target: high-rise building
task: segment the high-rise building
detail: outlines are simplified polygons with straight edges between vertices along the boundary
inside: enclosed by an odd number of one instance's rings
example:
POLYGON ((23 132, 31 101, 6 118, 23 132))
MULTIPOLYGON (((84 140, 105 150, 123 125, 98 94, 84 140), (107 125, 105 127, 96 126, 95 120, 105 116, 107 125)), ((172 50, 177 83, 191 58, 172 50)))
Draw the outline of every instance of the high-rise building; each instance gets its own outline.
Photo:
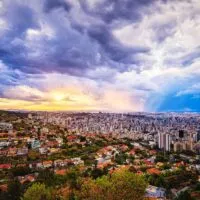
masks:
POLYGON ((166 151, 170 151, 172 149, 170 148, 171 142, 171 136, 169 134, 165 134, 165 135, 164 139, 165 137, 164 144, 164 148, 166 151))
POLYGON ((159 148, 165 150, 166 151, 170 151, 171 149, 170 148, 171 142, 171 138, 169 134, 163 133, 158 133, 158 144, 159 148))
POLYGON ((200 141, 200 128, 197 132, 197 142, 200 141))
POLYGON ((179 138, 183 138, 184 136, 184 130, 179 130, 179 138))
POLYGON ((162 134, 160 131, 158 134, 158 147, 161 149, 163 147, 163 143, 162 134))
POLYGON ((193 151, 193 145, 192 141, 181 141, 183 142, 177 141, 179 142, 175 142, 174 145, 174 151, 176 152, 180 152, 184 150, 188 150, 193 151))
POLYGON ((183 143, 178 141, 179 142, 175 142, 174 145, 174 152, 179 152, 183 150, 183 143))

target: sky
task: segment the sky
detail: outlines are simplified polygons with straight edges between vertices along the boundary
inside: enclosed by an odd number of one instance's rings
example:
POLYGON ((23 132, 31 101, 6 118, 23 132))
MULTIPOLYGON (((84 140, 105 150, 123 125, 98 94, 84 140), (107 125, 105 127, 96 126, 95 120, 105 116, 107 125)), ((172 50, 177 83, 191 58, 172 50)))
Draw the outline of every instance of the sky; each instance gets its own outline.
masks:
POLYGON ((17 110, 78 111, 130 112, 138 111, 143 112, 163 112, 167 111, 190 112, 200 112, 200 0, 194 0, 33 0, 0 0, 0 109, 17 110))

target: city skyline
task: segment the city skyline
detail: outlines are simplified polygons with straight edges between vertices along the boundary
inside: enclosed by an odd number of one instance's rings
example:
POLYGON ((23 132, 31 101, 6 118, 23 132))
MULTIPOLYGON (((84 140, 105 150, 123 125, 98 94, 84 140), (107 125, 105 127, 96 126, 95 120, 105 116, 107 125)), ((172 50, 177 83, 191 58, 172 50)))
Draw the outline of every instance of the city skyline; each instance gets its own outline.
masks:
POLYGON ((200 112, 200 42, 199 38, 200 32, 200 5, 199 0, 182 1, 174 0, 161 0, 157 1, 149 0, 84 0, 76 0, 37 0, 33 1, 17 0, 0 0, 0 110, 63 111, 92 111, 115 112, 164 112, 168 111, 187 112, 200 112))

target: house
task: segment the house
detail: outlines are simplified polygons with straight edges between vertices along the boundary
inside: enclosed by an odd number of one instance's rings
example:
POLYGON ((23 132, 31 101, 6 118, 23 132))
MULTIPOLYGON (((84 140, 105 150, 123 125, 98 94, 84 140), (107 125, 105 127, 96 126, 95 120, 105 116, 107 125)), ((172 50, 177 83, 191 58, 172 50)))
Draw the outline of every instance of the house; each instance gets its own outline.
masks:
POLYGON ((96 159, 98 165, 106 163, 111 162, 111 159, 107 157, 100 157, 96 159))
POLYGON ((20 156, 27 155, 28 153, 28 148, 24 147, 25 148, 19 148, 17 151, 17 155, 20 156))
POLYGON ((179 169, 178 168, 186 166, 186 164, 182 161, 179 162, 175 163, 174 162, 173 166, 175 169, 179 169))
POLYGON ((77 140, 77 136, 75 135, 71 135, 67 136, 67 141, 70 142, 75 142, 77 140))
POLYGON ((61 138, 56 138, 57 143, 58 141, 58 146, 61 147, 63 143, 63 139, 61 138))
POLYGON ((162 162, 157 162, 156 165, 156 167, 160 168, 161 167, 165 164, 162 162))
POLYGON ((36 168, 36 163, 29 163, 29 165, 28 165, 30 169, 36 168))
POLYGON ((0 170, 7 169, 11 169, 12 165, 10 164, 0 164, 0 170))
POLYGON ((8 185, 7 184, 4 184, 0 185, 0 193, 1 191, 6 192, 7 191, 8 185))
POLYGON ((17 152, 17 148, 15 147, 11 148, 11 146, 8 150, 8 154, 6 155, 11 156, 16 156, 17 152))
POLYGON ((151 169, 147 169, 147 173, 151 175, 155 174, 156 175, 162 174, 161 173, 161 171, 155 168, 149 168, 151 169))
POLYGON ((41 153, 42 155, 47 153, 48 151, 48 149, 44 147, 43 147, 39 148, 40 155, 41 153))
POLYGON ((33 174, 27 174, 29 175, 22 176, 18 176, 18 179, 22 185, 23 184, 26 182, 34 182, 36 180, 36 176, 33 174))
POLYGON ((153 163, 151 161, 144 159, 143 161, 145 165, 149 167, 153 166, 153 163))
POLYGON ((108 166, 114 164, 110 161, 107 161, 103 163, 97 165, 97 168, 102 169, 108 166))
POLYGON ((33 140, 31 143, 31 147, 32 149, 36 149, 40 148, 41 145, 39 140, 33 140))
POLYGON ((138 176, 139 175, 143 175, 143 172, 139 170, 140 171, 137 171, 138 176))
POLYGON ((55 160, 54 163, 54 167, 60 167, 65 166, 65 164, 63 160, 55 160))
POLYGON ((6 156, 8 152, 8 150, 1 149, 0 152, 0 156, 6 156))
POLYGON ((0 144, 0 148, 8 147, 10 144, 10 142, 6 141, 1 141, 0 144))
POLYGON ((149 155, 156 155, 157 153, 157 151, 155 150, 150 150, 149 153, 149 155))
POLYGON ((71 160, 74 164, 75 165, 84 164, 84 162, 85 161, 81 160, 82 159, 78 157, 76 158, 72 158, 71 160))
POLYGON ((134 149, 132 149, 129 153, 129 155, 134 156, 136 154, 134 149))
POLYGON ((26 167, 28 165, 21 163, 19 164, 17 164, 16 167, 26 167))
POLYGON ((55 172, 54 173, 57 175, 62 175, 62 176, 66 174, 67 170, 65 169, 59 169, 61 170, 58 169, 53 171, 55 172))
POLYGON ((29 166, 30 169, 41 168, 43 168, 43 166, 41 162, 32 162, 34 163, 30 163, 29 166))
POLYGON ((152 156, 147 159, 148 160, 153 163, 155 163, 155 161, 156 157, 154 156, 152 156))
POLYGON ((70 165, 74 165, 75 164, 71 161, 73 160, 68 159, 64 159, 66 160, 63 160, 64 166, 70 165))
POLYGON ((148 198, 164 199, 166 199, 166 189, 160 187, 156 187, 151 185, 149 185, 146 190, 146 192, 145 197, 148 198))
POLYGON ((53 161, 49 160, 47 161, 43 161, 43 166, 44 168, 48 168, 52 167, 53 163, 53 161))
POLYGON ((59 152, 61 150, 58 148, 50 148, 49 150, 50 154, 59 152))
POLYGON ((58 147, 58 142, 56 141, 49 141, 46 143, 47 147, 54 148, 54 147, 58 147))
POLYGON ((128 150, 130 148, 128 146, 123 144, 120 148, 121 151, 124 152, 128 150))
POLYGON ((44 167, 42 163, 43 162, 39 162, 37 163, 36 164, 36 168, 43 168, 44 167))
MULTIPOLYGON (((109 170, 109 174, 111 174, 115 172, 118 172, 125 169, 127 170, 131 168, 130 167, 129 165, 119 165, 121 166, 114 167, 112 166, 109 170)), ((108 164, 104 166, 103 164, 102 167, 103 165, 102 169, 103 168, 109 165, 109 164, 113 164, 112 163, 108 163, 108 164)))

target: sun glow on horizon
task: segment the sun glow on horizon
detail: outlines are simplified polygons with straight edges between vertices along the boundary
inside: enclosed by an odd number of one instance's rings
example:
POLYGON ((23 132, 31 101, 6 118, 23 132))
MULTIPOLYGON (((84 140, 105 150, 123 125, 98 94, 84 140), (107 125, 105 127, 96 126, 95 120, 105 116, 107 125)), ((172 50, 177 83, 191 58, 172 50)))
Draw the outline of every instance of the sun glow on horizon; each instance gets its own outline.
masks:
POLYGON ((59 102, 64 100, 65 99, 65 95, 60 93, 56 93, 58 94, 54 94, 53 98, 54 100, 59 102))

